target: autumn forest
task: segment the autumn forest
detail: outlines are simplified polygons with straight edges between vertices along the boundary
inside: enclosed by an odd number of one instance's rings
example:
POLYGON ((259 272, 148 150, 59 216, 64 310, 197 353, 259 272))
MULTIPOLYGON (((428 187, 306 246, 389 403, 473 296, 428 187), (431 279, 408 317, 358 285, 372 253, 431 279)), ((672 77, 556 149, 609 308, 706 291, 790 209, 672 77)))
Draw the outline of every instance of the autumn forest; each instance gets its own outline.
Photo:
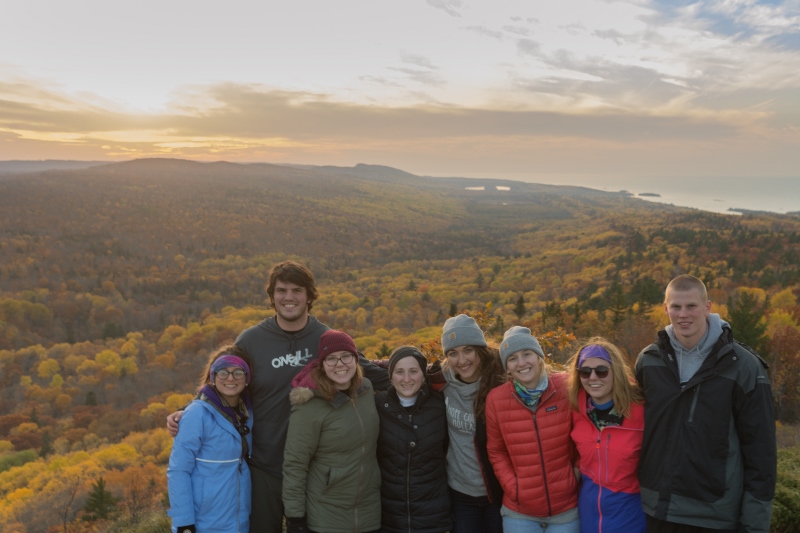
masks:
MULTIPOLYGON (((495 338, 514 323, 531 327, 556 365, 565 361, 575 343, 591 335, 604 335, 620 346, 632 360, 667 322, 661 304, 666 283, 677 274, 690 273, 706 281, 714 311, 730 322, 738 339, 756 349, 769 362, 783 459, 800 472, 796 425, 800 422, 800 388, 793 378, 800 370, 800 216, 761 214, 725 215, 646 202, 626 194, 497 180, 420 177, 387 167, 360 165, 352 168, 229 164, 150 159, 82 168, 0 174, 0 482, 0 530, 9 533, 83 533, 103 531, 163 531, 168 527, 165 470, 172 443, 164 427, 165 416, 191 399, 208 352, 271 313, 264 285, 270 265, 287 258, 304 262, 315 272, 321 295, 311 313, 329 326, 349 332, 367 357, 384 358, 399 344, 416 344, 435 357, 443 320, 458 312, 469 312, 495 338)), ((792 530, 793 513, 800 512, 800 475, 780 480, 773 522, 776 531, 792 530)))

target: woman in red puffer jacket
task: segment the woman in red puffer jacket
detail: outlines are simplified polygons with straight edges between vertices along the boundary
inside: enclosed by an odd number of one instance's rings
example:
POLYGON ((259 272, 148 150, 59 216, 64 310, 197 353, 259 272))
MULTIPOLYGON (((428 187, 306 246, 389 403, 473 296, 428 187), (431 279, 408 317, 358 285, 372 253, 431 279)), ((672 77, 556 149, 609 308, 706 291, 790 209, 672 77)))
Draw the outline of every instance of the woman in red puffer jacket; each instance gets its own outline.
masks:
POLYGON ((544 354, 538 342, 528 328, 516 326, 507 331, 500 347, 501 358, 511 380, 491 391, 487 397, 486 412, 489 457, 504 492, 502 513, 504 533, 547 531, 549 533, 576 533, 580 531, 580 520, 578 514, 578 483, 573 463, 576 456, 570 433, 572 426, 572 415, 568 395, 569 375, 564 373, 551 373, 544 360, 544 354))

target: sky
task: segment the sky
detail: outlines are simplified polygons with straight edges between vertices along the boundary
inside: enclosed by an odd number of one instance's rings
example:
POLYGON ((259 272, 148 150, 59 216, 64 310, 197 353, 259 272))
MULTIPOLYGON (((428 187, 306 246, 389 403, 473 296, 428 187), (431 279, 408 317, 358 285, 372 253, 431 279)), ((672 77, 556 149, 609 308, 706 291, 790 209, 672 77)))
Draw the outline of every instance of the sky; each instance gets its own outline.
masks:
POLYGON ((359 163, 388 165, 420 175, 572 180, 609 178, 800 177, 800 0, 620 1, 596 0, 322 0, 140 1, 135 2, 29 0, 3 3, 0 19, 0 160, 37 159, 126 160, 142 157, 177 157, 203 161, 263 162, 350 166, 359 163))

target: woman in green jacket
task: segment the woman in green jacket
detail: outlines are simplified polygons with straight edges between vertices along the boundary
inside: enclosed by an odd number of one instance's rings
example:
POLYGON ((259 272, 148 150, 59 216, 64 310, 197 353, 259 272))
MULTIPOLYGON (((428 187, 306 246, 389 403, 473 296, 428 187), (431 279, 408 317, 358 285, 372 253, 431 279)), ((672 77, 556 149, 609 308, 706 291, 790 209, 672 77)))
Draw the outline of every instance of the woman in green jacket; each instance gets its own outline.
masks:
POLYGON ((380 472, 376 457, 376 446, 380 424, 374 401, 372 385, 363 376, 354 342, 345 332, 330 330, 321 335, 317 358, 306 366, 294 379, 290 399, 292 406, 283 465, 283 499, 287 521, 287 533, 341 533, 378 531, 381 526, 380 490, 380 472))

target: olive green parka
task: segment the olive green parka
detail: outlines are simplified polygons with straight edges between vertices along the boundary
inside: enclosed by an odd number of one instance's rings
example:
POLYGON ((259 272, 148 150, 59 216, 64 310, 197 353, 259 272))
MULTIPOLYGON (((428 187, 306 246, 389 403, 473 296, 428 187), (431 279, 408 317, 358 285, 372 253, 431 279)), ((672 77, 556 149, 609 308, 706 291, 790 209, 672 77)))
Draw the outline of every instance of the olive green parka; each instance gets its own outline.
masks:
POLYGON ((352 398, 338 390, 332 401, 325 400, 316 389, 301 386, 293 389, 289 396, 292 406, 283 465, 283 499, 286 516, 290 518, 306 517, 309 529, 318 533, 366 532, 381 529, 380 491, 381 483, 380 472, 376 457, 376 447, 380 424, 374 401, 372 384, 366 378, 352 398))

